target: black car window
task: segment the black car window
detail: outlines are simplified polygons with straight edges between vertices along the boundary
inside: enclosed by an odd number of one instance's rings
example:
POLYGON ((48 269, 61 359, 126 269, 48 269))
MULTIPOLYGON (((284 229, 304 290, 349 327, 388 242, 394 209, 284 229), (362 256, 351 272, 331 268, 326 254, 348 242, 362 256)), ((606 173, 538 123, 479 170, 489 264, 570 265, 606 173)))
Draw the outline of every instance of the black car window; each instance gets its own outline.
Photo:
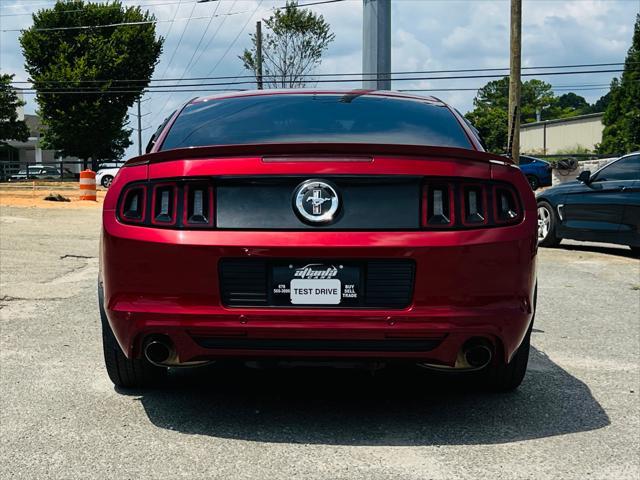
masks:
POLYGON ((612 163, 598 172, 594 181, 628 180, 640 180, 640 155, 630 155, 612 163))
POLYGON ((453 114, 446 106, 425 101, 368 95, 306 94, 275 94, 206 100, 188 105, 175 120, 160 150, 196 146, 267 143, 296 143, 303 142, 326 143, 366 143, 423 145, 471 148, 470 142, 462 127, 453 114))

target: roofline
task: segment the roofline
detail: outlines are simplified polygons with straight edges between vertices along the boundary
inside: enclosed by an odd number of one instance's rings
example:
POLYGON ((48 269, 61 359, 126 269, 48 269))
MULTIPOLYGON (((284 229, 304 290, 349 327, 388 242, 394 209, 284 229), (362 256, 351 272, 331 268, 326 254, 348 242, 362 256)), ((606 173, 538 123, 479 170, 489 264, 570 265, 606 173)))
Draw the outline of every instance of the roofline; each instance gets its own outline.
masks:
POLYGON ((600 117, 604 116, 604 112, 597 112, 593 113, 564 118, 541 121, 535 122, 526 123, 521 125, 520 129, 544 125, 560 123, 566 123, 578 120, 600 117))
POLYGON ((316 94, 325 95, 367 95, 406 99, 412 99, 425 101, 436 104, 447 105, 443 101, 433 96, 427 96, 410 93, 391 90, 357 89, 322 89, 293 88, 289 89, 276 89, 246 90, 226 92, 195 98, 188 103, 196 103, 219 99, 270 95, 290 95, 294 94, 303 95, 312 95, 316 94))

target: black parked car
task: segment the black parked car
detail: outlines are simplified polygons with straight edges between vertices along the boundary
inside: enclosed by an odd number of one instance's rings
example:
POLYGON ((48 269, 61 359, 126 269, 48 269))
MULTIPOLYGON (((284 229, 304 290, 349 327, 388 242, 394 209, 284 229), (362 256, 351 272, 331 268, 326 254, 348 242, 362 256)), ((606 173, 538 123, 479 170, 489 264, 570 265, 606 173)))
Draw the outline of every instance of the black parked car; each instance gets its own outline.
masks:
POLYGON ((538 231, 539 245, 547 247, 557 246, 564 238, 586 241, 603 242, 627 245, 636 253, 640 253, 640 152, 634 152, 611 162, 594 173, 583 171, 575 180, 548 189, 537 196, 538 210, 538 231))

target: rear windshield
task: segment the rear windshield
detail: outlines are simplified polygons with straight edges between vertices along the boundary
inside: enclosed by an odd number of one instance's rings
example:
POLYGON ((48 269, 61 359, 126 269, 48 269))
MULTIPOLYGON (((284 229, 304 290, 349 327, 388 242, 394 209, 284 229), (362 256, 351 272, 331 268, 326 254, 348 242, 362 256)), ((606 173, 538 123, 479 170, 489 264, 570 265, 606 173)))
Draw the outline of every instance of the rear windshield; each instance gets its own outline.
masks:
POLYGON ((303 142, 326 143, 363 143, 419 145, 471 148, 470 142, 459 123, 447 107, 419 100, 405 99, 369 95, 285 94, 274 94, 209 100, 188 105, 175 121, 163 143, 161 150, 197 146, 268 143, 296 143, 303 142))

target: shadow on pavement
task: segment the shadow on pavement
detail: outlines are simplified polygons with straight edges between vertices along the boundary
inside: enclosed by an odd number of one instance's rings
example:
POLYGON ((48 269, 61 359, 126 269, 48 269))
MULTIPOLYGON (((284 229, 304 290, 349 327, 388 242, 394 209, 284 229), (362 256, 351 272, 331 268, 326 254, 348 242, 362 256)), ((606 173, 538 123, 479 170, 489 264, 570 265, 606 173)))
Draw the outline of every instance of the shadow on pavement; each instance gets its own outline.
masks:
POLYGON ((621 245, 614 246, 591 244, 592 243, 580 244, 573 243, 569 244, 565 242, 554 248, 562 250, 577 251, 605 254, 629 258, 638 258, 636 253, 632 252, 628 247, 621 245))
POLYGON ((594 430, 610 425, 609 419, 586 385, 559 367, 541 352, 532 349, 528 373, 520 390, 506 394, 483 393, 463 387, 463 377, 438 375, 421 369, 407 368, 386 369, 373 375, 367 371, 325 368, 306 368, 257 370, 244 367, 226 368, 212 366, 171 372, 168 384, 164 389, 144 391, 120 391, 125 394, 139 396, 150 421, 156 426, 184 433, 265 442, 342 445, 405 445, 496 444, 594 430))

